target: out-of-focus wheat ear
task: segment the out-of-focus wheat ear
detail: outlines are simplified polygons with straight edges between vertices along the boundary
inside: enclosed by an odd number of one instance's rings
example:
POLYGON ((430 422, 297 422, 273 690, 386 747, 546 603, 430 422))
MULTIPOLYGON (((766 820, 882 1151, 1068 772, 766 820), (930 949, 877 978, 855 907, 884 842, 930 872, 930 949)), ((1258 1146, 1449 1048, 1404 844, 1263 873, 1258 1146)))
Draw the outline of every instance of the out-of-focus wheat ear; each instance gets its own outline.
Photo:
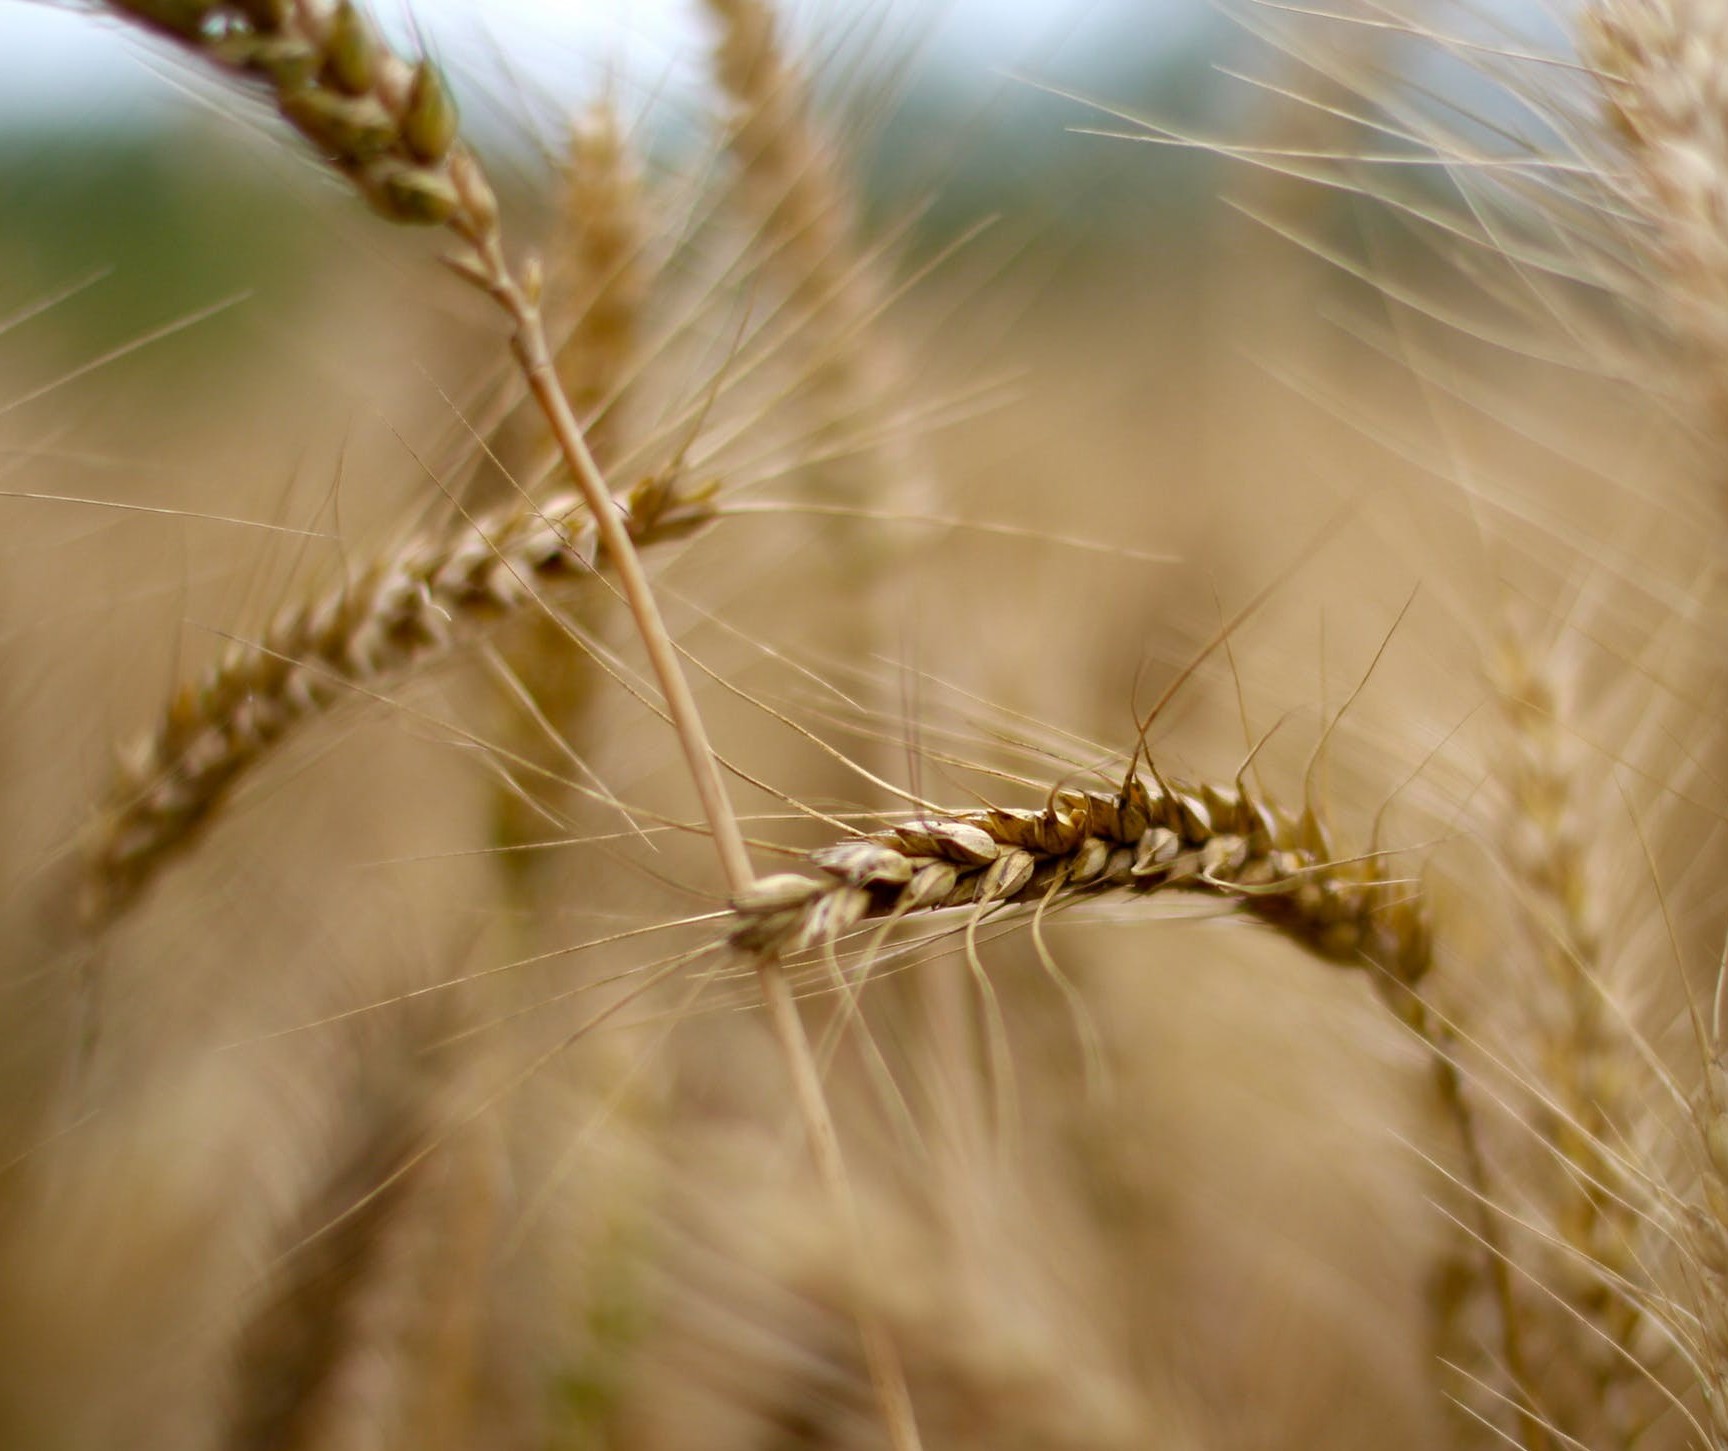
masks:
MULTIPOLYGON (((610 96, 589 105, 572 126, 560 227, 551 250, 545 303, 556 342, 554 364, 600 468, 609 473, 618 465, 629 441, 630 381, 635 374, 644 310, 655 278, 648 254, 650 236, 642 174, 610 96)), ((545 837, 548 822, 562 819, 565 804, 549 730, 563 743, 557 755, 581 754, 582 721, 594 690, 593 670, 571 645, 570 632, 561 622, 541 615, 531 619, 506 652, 512 671, 541 719, 528 721, 521 710, 512 710, 507 735, 515 759, 552 766, 539 788, 527 782, 502 783, 495 798, 494 839, 504 850, 498 858, 510 891, 525 909, 548 865, 546 853, 522 849, 545 837)), ((508 415, 488 449, 522 488, 543 477, 557 450, 539 414, 525 404, 508 415)))
POLYGON ((1691 353, 1688 381, 1700 386, 1718 427, 1728 427, 1728 212, 1721 201, 1728 184, 1728 133, 1721 121, 1728 108, 1728 13, 1712 0, 1594 0, 1581 14, 1582 51, 1596 69, 1610 119, 1630 164, 1620 187, 1654 254, 1649 306, 1691 353))
POLYGON ((232 1406, 224 1446, 234 1451, 326 1451, 384 1445, 456 1448, 472 1443, 477 1396, 475 1336, 482 1332, 493 1249, 497 1161, 470 1131, 441 1142, 424 1095, 400 1090, 360 1094, 350 1108, 349 1143, 289 1229, 282 1254, 238 1340, 232 1406))
POLYGON ((654 280, 648 257, 649 227, 641 171, 611 97, 591 103, 572 126, 560 234, 551 269, 551 306, 557 342, 554 359, 561 382, 582 420, 589 442, 603 468, 610 468, 622 454, 629 434, 627 388, 640 346, 643 312, 654 280))
MULTIPOLYGON (((638 158, 610 94, 593 101, 572 121, 558 226, 548 243, 544 301, 557 375, 581 423, 597 463, 608 472, 617 466, 637 436, 630 429, 630 394, 642 344, 644 310, 654 287, 657 265, 651 249, 650 200, 638 158)), ((531 490, 556 462, 556 445, 530 400, 524 400, 506 416, 489 441, 489 453, 517 485, 531 490)))
POLYGON ((1553 1243, 1539 1293, 1524 1295, 1521 1315, 1531 1336, 1538 1402, 1559 1433, 1587 1444, 1630 1444, 1635 1427, 1656 1409, 1634 1392, 1657 1390, 1636 1355, 1643 1310, 1625 1287, 1648 1278, 1640 1263, 1643 1194, 1625 1168, 1625 1147, 1639 1142, 1640 1099, 1650 1092, 1630 1030, 1609 1004, 1603 911, 1611 892, 1601 860, 1602 844, 1615 836, 1601 781, 1592 779, 1556 663, 1545 662, 1523 635, 1507 630, 1499 642, 1493 670, 1505 725, 1496 757, 1500 791, 1498 845, 1524 932, 1509 977, 1518 1002, 1502 1023, 1535 1075, 1532 1123, 1550 1150, 1516 1193, 1541 1213, 1553 1243))
MULTIPOLYGON (((241 780, 271 756, 295 728, 331 710, 347 695, 377 686, 396 673, 446 657, 469 629, 542 608, 541 593, 592 576, 611 564, 585 502, 567 493, 537 508, 518 501, 449 535, 418 536, 386 554, 342 586, 280 612, 259 641, 234 641, 200 679, 182 688, 150 734, 128 751, 107 790, 86 841, 85 909, 92 926, 103 926, 127 910, 167 864, 193 845, 241 780)), ((712 516, 708 493, 680 494, 674 484, 648 480, 617 504, 633 539, 643 545, 686 536, 712 516)))
MULTIPOLYGON (((782 44, 775 8, 763 0, 703 0, 720 31, 713 59, 715 77, 728 105, 726 145, 737 166, 741 209, 757 233, 760 258, 756 275, 779 300, 796 331, 788 342, 805 374, 801 393, 812 416, 810 480, 825 502, 843 508, 895 509, 919 507, 919 472, 886 422, 901 393, 898 364, 880 321, 890 291, 877 257, 861 244, 854 183, 813 109, 807 76, 782 44)), ((829 549, 853 591, 866 590, 888 562, 881 541, 842 516, 824 527, 829 549)))

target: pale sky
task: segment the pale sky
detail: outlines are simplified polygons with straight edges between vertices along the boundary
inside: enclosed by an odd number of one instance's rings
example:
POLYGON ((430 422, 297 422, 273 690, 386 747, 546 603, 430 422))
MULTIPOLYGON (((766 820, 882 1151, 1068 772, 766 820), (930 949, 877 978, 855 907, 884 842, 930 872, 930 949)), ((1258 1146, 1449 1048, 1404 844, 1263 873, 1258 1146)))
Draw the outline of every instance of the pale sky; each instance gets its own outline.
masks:
MULTIPOLYGON (((697 0, 484 0, 379 0, 373 12, 403 26, 410 11, 435 52, 455 71, 474 56, 481 68, 496 73, 495 55, 552 96, 578 97, 613 65, 645 88, 676 90, 681 81, 677 59, 699 51, 703 32, 697 0)), ((1097 49, 1101 35, 1128 27, 1141 41, 1178 39, 1209 18, 1209 0, 899 0, 885 5, 879 0, 806 0, 782 8, 830 33, 834 25, 883 23, 900 36, 929 35, 932 59, 985 79, 1008 72, 1047 75, 1065 53, 1097 49)), ((175 74, 153 46, 96 14, 44 0, 0 0, 0 122, 37 119, 63 123, 134 117, 156 106, 174 104, 172 90, 152 73, 175 74)))

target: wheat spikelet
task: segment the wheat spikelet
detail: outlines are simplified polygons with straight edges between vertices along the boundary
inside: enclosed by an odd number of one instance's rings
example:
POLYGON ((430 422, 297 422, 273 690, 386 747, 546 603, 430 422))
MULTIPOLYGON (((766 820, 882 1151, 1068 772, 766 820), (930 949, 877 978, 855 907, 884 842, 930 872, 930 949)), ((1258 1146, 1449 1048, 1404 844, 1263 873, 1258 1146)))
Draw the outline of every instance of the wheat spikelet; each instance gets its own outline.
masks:
POLYGON ((1118 793, 1058 790, 1044 809, 987 808, 923 817, 817 850, 806 858, 819 876, 786 873, 764 878, 732 902, 731 940, 743 948, 788 954, 833 941, 861 923, 950 908, 1065 900, 1110 891, 1198 890, 1232 899, 1328 961, 1376 967, 1386 996, 1399 1007, 1430 971, 1432 951, 1421 893, 1412 883, 1389 880, 1377 855, 1340 861, 1312 813, 1296 817, 1254 798, 1242 787, 1191 786, 1135 776, 1118 793))
POLYGON ((389 50, 348 0, 112 0, 112 8, 160 32, 230 73, 270 90, 282 115, 349 180, 383 217, 408 224, 449 224, 472 243, 496 231, 496 206, 470 154, 458 143, 456 109, 438 72, 426 59, 411 64, 389 50))
MULTIPOLYGON (((110 787, 86 847, 86 912, 94 923, 106 922, 127 908, 169 860, 190 846, 241 777, 260 763, 294 727, 328 710, 345 692, 446 652, 463 627, 534 609, 543 588, 590 576, 610 562, 584 501, 566 494, 537 509, 520 504, 475 521, 453 535, 414 538, 335 591, 283 611, 257 642, 235 642, 199 681, 181 690, 152 734, 131 751, 110 787)), ((706 493, 681 494, 664 481, 646 480, 621 501, 621 514, 632 539, 645 544, 684 536, 712 516, 706 493)))

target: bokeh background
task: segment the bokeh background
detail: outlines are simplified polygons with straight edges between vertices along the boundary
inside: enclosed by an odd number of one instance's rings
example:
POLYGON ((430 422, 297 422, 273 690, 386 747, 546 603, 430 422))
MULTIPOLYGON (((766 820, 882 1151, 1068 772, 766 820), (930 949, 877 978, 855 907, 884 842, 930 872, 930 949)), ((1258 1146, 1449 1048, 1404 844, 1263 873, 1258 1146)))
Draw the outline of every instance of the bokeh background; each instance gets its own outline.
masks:
MULTIPOLYGON (((994 1000, 977 995, 952 932, 891 962, 832 1073, 874 1261, 862 1287, 845 1270, 747 982, 678 980, 561 1052, 558 1046, 662 947, 573 945, 717 906, 721 892, 698 842, 633 842, 616 812, 566 800, 527 890, 497 846, 501 763, 525 727, 497 666, 525 644, 490 632, 441 668, 363 692, 269 763, 101 949, 106 1003, 93 1106, 68 1122, 63 1099, 74 973, 67 883, 111 758, 223 644, 487 489, 468 428, 505 377, 499 326, 436 262, 440 242, 378 223, 281 133, 267 109, 100 15, 6 0, 0 28, 0 857, 8 898, 0 1121, 0 1440, 22 1446, 863 1447, 881 1444, 844 1306, 867 1293, 896 1329, 932 1447, 1418 1447, 1458 1444, 1428 1313, 1454 1269, 1424 1058, 1368 984, 1209 904, 1099 907, 984 944, 994 1000), (1000 1011, 1018 1091, 1011 1155, 986 1153, 964 1118, 996 1086, 980 1042, 1000 1011), (958 1041, 925 1021, 940 1001, 966 1004, 958 1041), (902 1133, 882 1069, 924 1132, 902 1133)), ((927 796, 1016 803, 1132 747, 1134 716, 1249 598, 1277 588, 1159 723, 1159 758, 1185 776, 1231 779, 1254 740, 1266 789, 1299 807, 1310 789, 1350 840, 1377 817, 1454 913, 1442 964, 1460 1002, 1489 996, 1508 907, 1480 888, 1493 721, 1485 665, 1506 607, 1564 639, 1585 682, 1641 658, 1667 587, 1684 598, 1710 553, 1691 506, 1642 507, 1628 478, 1687 466, 1620 365, 1592 372, 1586 305, 1525 290, 1520 265, 1433 222, 1470 212, 1472 169, 1350 163, 1367 151, 1416 158, 1445 124, 1458 148, 1551 145, 1552 111, 1518 103, 1459 49, 1323 20, 1168 3, 800 7, 785 18, 855 199, 858 236, 899 284, 873 330, 892 365, 876 518, 855 521, 869 576, 820 520, 767 506, 814 486, 798 330, 777 338, 757 379, 721 398, 692 455, 728 499, 762 506, 655 561, 680 638, 721 685, 703 686, 723 751, 771 789, 740 790, 753 835, 786 847, 824 839, 784 798, 835 811, 888 805, 800 729, 927 796), (1323 725, 1362 686, 1319 756, 1323 725)), ((696 348, 666 348, 642 409, 651 463, 685 441, 673 420, 773 284, 738 285, 722 264, 750 220, 731 216, 701 6, 443 6, 385 17, 441 59, 506 199, 511 236, 556 258, 565 120, 607 96, 640 156, 658 224, 685 242, 656 280, 657 317, 695 319, 696 348)), ((645 810, 689 815, 670 741, 631 695, 572 660, 588 702, 571 730, 587 770, 645 810)), ((1507 6, 1461 21, 1554 51, 1553 21, 1507 6)), ((570 607, 581 630, 630 661, 629 635, 603 600, 570 607)), ((1650 782, 1686 751, 1667 728, 1638 746, 1650 782)), ((1715 821, 1704 808, 1651 847, 1661 866, 1715 821)), ((1685 675, 1703 646, 1685 634, 1664 646, 1663 680, 1685 675)), ((837 999, 811 971, 810 1023, 832 1029, 837 999)))

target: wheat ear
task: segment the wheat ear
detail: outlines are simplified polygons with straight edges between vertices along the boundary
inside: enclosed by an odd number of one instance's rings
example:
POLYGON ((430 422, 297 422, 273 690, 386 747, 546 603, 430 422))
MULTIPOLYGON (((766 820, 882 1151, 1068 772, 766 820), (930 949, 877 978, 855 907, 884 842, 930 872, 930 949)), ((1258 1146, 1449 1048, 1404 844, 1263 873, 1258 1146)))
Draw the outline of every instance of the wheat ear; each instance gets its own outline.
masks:
POLYGON ((1042 902, 1054 905, 1111 891, 1195 890, 1229 898, 1327 961, 1375 968, 1384 993, 1400 1007, 1433 965, 1423 897, 1415 883, 1388 879, 1379 856, 1337 859, 1324 829, 1310 813, 1296 817, 1239 790, 1132 776, 1118 792, 1057 790, 1044 809, 981 808, 921 817, 818 849, 804 859, 816 874, 783 873, 763 878, 733 901, 729 939, 742 948, 790 954, 834 941, 861 923, 945 909, 1042 902))
POLYGON ((1651 237, 1661 279, 1655 291, 1659 314, 1702 363, 1703 388, 1720 424, 1728 425, 1728 215, 1722 202, 1728 183, 1728 132, 1721 119, 1728 110, 1728 12, 1710 0, 1594 0, 1581 17, 1583 51, 1595 65, 1612 121, 1624 142, 1632 170, 1622 186, 1633 213, 1651 237))
POLYGON ((1500 1327, 1500 1348, 1520 1416, 1523 1445, 1541 1448, 1547 1439, 1530 1403, 1528 1373, 1503 1232, 1489 1199, 1486 1170, 1450 1027, 1430 1009, 1421 991, 1435 960, 1425 898, 1417 882, 1388 875, 1383 854, 1340 857, 1314 813, 1292 814, 1236 785, 1188 785, 1154 773, 1149 781, 1132 774, 1118 792, 1055 789, 1043 809, 983 807, 920 817, 817 849, 801 859, 810 870, 766 876, 732 903, 727 938, 741 950, 787 955, 832 945, 855 929, 957 908, 981 913, 1021 905, 1048 909, 1116 892, 1146 895, 1182 889, 1230 900, 1325 961, 1369 969, 1378 995, 1427 1047, 1442 1112, 1461 1140, 1464 1182, 1500 1327))
MULTIPOLYGON (((654 272, 646 260, 648 230, 641 174, 612 100, 607 96, 590 105, 573 124, 564 181, 564 202, 547 285, 547 309, 558 337, 554 363, 567 396, 585 424, 586 437, 601 468, 611 471, 625 452, 630 380, 654 272)), ((508 652, 510 665, 545 727, 512 714, 509 729, 513 756, 543 764, 548 758, 547 729, 555 730, 564 748, 581 754, 582 714, 594 684, 588 662, 572 660, 565 623, 541 614, 532 619, 508 652)), ((549 773, 538 790, 528 782, 502 781, 494 798, 494 837, 505 848, 530 844, 543 834, 545 817, 558 814, 559 788, 549 773)), ((540 415, 523 406, 506 416, 487 449, 529 493, 548 470, 548 442, 540 415)), ((506 850, 497 858, 507 889, 529 920, 539 915, 533 893, 549 865, 543 853, 506 850)))
MULTIPOLYGON (((282 611, 258 641, 235 641, 201 679, 180 691, 152 733, 129 752, 108 791, 87 844, 86 904, 93 921, 109 921, 129 906, 165 865, 190 846, 241 778, 261 763, 295 727, 331 708, 342 696, 446 652, 461 628, 520 613, 537 602, 543 589, 596 574, 610 563, 592 516, 580 498, 565 494, 536 509, 520 503, 474 521, 456 534, 416 537, 326 596, 282 611)), ((644 544, 683 537, 712 515, 707 495, 681 495, 658 481, 645 481, 620 501, 629 537, 644 544)))
POLYGON ((429 1169, 424 1163, 390 1176, 392 1166, 410 1162, 428 1129, 418 1121, 420 1104, 371 1100, 364 1094, 353 1113, 356 1125, 346 1152, 312 1194, 291 1229, 289 1249, 239 1336, 234 1402, 224 1444, 241 1451, 343 1444, 357 1421, 391 1425, 397 1430, 404 1397, 403 1299, 412 1299, 405 1252, 429 1169))
MULTIPOLYGON (((758 273, 784 292, 786 309, 799 325, 798 342, 811 352, 804 392, 817 421, 812 450, 821 458, 821 484, 842 508, 881 507, 886 496, 906 504, 916 472, 905 458, 871 458, 846 442, 846 435, 877 418, 895 387, 898 370, 877 325, 889 292, 876 258, 860 247, 854 193, 837 150, 815 117, 806 75, 781 42, 775 9, 761 0, 703 0, 720 31, 713 59, 715 78, 730 107, 726 144, 737 166, 742 208, 757 231, 762 253, 758 273)), ((867 587, 880 565, 847 519, 839 518, 827 526, 827 544, 856 587, 867 587)))
POLYGON ((623 401, 617 393, 635 361, 652 275, 646 261, 647 229, 642 179, 614 104, 607 97, 589 106, 573 125, 567 166, 559 263, 553 270, 550 286, 557 312, 568 314, 554 362, 568 397, 586 423, 586 434, 597 457, 604 461, 622 454, 623 401))
POLYGON ((1630 1349, 1642 1317, 1638 1303, 1615 1289, 1637 1277, 1634 1244, 1640 1218, 1617 1155, 1606 1147, 1630 1122, 1626 1064, 1635 1057, 1632 1045, 1622 1043, 1604 997, 1601 904, 1605 888, 1592 861, 1591 841, 1601 833, 1568 730, 1560 688, 1522 642, 1509 636, 1498 651, 1496 681, 1508 727, 1500 772, 1507 816, 1501 847, 1530 930, 1538 977, 1531 984, 1533 1049, 1541 1072, 1539 1128, 1563 1174, 1553 1188, 1552 1231, 1571 1259, 1534 1311, 1556 1341, 1550 1360, 1569 1374, 1583 1373, 1588 1394, 1548 1395, 1544 1409, 1569 1437, 1629 1440, 1623 1389, 1641 1370, 1630 1349), (1608 1426, 1588 1424, 1592 1411, 1608 1419, 1608 1426))
MULTIPOLYGON (((611 468, 625 454, 632 437, 627 422, 630 385, 641 345, 643 317, 656 277, 649 246, 648 202, 642 173, 612 98, 605 96, 588 105, 572 123, 563 176, 559 223, 549 247, 545 307, 555 344, 553 358, 558 377, 582 424, 590 449, 603 468, 611 468)), ((523 488, 532 489, 556 460, 543 418, 525 402, 511 409, 489 439, 489 451, 523 488)))

